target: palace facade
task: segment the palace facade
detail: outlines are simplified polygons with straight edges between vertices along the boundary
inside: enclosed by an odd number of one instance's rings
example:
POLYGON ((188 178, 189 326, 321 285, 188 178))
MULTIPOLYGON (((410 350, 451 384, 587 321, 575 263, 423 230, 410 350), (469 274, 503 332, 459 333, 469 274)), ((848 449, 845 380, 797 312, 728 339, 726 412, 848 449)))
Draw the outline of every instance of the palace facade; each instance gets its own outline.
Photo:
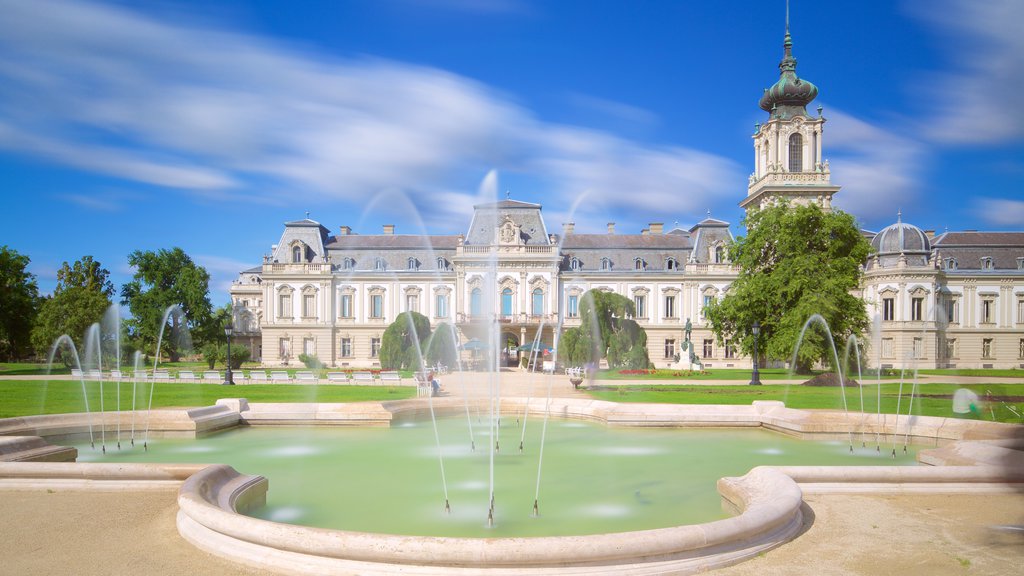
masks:
MULTIPOLYGON (((377 234, 358 233, 344 224, 333 231, 309 218, 285 223, 283 234, 259 267, 243 271, 231 287, 237 341, 245 342, 266 366, 296 362, 299 354, 314 355, 331 367, 377 367, 383 330, 407 309, 426 315, 435 329, 442 322, 455 326, 460 340, 486 339, 487 330, 500 330, 502 347, 509 349, 538 340, 553 348, 561 329, 579 326, 579 300, 587 289, 609 290, 629 297, 636 306, 636 321, 647 331, 649 356, 657 367, 673 367, 688 319, 693 324, 692 340, 706 367, 748 367, 751 360, 739 357, 728 342, 717 344, 703 317, 704 306, 725 295, 738 270, 727 261, 727 246, 733 239, 727 222, 708 218, 687 229, 667 229, 657 221, 635 234, 620 233, 611 222, 604 234, 579 234, 570 221, 553 232, 543 219, 541 205, 508 199, 476 206, 466 233, 455 235, 404 235, 388 224, 377 234)), ((939 234, 905 223, 899 215, 896 223, 877 233, 865 232, 875 249, 865 265, 860 294, 882 334, 875 342, 883 367, 1024 368, 1024 233, 964 231, 939 234)), ((769 118, 754 131, 754 166, 741 207, 752 210, 773 202, 817 203, 827 210, 840 187, 832 184, 829 163, 822 155, 824 119, 820 105, 815 116, 805 108, 817 96, 817 87, 797 76, 790 35, 787 29, 778 82, 764 92, 759 103, 769 118)))

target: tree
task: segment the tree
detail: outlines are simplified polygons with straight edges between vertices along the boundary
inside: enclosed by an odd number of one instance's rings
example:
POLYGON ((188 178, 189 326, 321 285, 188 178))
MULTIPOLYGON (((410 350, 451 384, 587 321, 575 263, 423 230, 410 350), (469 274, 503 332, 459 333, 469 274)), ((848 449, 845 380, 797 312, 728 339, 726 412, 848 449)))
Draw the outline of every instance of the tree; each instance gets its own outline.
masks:
MULTIPOLYGON (((749 235, 737 239, 729 249, 729 256, 741 270, 724 299, 707 307, 705 313, 719 342, 729 339, 747 354, 752 353, 754 340, 749 327, 757 320, 760 324, 760 351, 765 358, 787 359, 791 357, 804 324, 814 314, 820 314, 828 323, 836 342, 843 342, 852 334, 861 335, 869 325, 864 301, 850 293, 859 286, 862 264, 870 251, 870 245, 860 232, 852 216, 840 211, 825 212, 817 205, 795 205, 779 204, 749 213, 744 220, 749 235)), ((808 329, 798 352, 796 367, 800 372, 808 372, 813 363, 831 355, 822 330, 808 329)))
MULTIPOLYGON (((222 338, 222 325, 213 320, 212 306, 209 300, 209 275, 203 267, 196 265, 182 249, 176 247, 169 250, 149 251, 133 251, 128 258, 128 263, 136 269, 133 279, 121 288, 121 303, 128 306, 133 317, 129 322, 130 332, 138 348, 146 351, 155 349, 164 314, 168 307, 175 305, 180 306, 183 317, 174 316, 171 321, 175 332, 181 333, 186 328, 198 343, 216 341, 222 338)), ((162 352, 167 354, 172 361, 177 361, 183 345, 181 340, 164 337, 162 352)))
MULTIPOLYGON (((80 354, 84 354, 83 347, 84 335, 89 326, 99 321, 111 303, 115 290, 109 279, 109 272, 90 256, 85 256, 72 264, 63 263, 57 274, 57 283, 52 296, 42 303, 36 324, 32 331, 32 345, 40 355, 45 355, 58 337, 66 333, 73 341, 80 354)), ((71 358, 62 353, 64 363, 71 365, 71 358)))
POLYGON ((35 276, 27 271, 30 258, 5 245, 0 248, 0 358, 9 361, 23 357, 29 350, 31 331, 37 314, 39 298, 35 276))
POLYGON ((430 337, 426 345, 425 357, 428 364, 433 365, 440 364, 454 369, 458 361, 458 355, 452 326, 446 323, 439 324, 430 337))
POLYGON ((596 364, 601 358, 608 357, 609 366, 617 368, 646 368, 650 366, 646 345, 646 333, 631 317, 635 315, 634 303, 624 296, 611 292, 599 290, 589 290, 581 298, 579 309, 581 325, 565 332, 560 339, 560 355, 571 365, 579 366, 589 363, 596 364))
POLYGON ((385 369, 421 369, 421 347, 425 346, 430 335, 430 327, 429 320, 421 314, 412 311, 408 311, 399 315, 386 329, 382 337, 379 355, 381 367, 385 369))

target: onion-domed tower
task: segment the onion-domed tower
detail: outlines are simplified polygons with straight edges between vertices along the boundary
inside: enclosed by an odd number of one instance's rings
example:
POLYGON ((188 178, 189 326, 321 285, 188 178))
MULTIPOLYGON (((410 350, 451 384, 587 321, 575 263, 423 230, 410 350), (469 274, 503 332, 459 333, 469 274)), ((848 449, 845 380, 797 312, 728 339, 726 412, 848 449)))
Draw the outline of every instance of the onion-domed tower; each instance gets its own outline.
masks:
POLYGON ((797 61, 792 52, 792 40, 789 30, 787 5, 786 30, 784 41, 784 55, 779 65, 780 77, 773 86, 765 90, 758 105, 769 114, 768 122, 756 124, 753 137, 755 152, 755 169, 749 180, 748 195, 739 205, 746 209, 756 209, 780 199, 798 203, 817 203, 827 210, 831 209, 831 197, 841 188, 831 184, 828 162, 822 160, 822 129, 826 119, 821 115, 822 107, 818 106, 816 117, 811 117, 805 108, 818 94, 818 88, 809 81, 799 78, 796 73, 797 61))

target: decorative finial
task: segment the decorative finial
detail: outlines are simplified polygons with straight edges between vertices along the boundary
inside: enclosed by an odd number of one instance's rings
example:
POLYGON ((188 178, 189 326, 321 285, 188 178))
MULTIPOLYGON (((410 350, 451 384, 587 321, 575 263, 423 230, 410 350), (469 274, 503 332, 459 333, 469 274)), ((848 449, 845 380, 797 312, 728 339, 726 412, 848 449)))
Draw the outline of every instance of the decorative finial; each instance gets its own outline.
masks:
POLYGON ((898 209, 897 218, 897 223, 901 223, 901 216, 902 214, 901 209, 898 209))
POLYGON ((710 219, 711 217, 711 211, 709 208, 706 212, 707 218, 710 219))
POLYGON ((306 219, 309 219, 310 213, 308 210, 305 213, 306 219))
POLYGON ((817 108, 817 110, 819 118, 822 118, 823 106, 819 104, 817 108))
POLYGON ((786 18, 785 22, 786 28, 786 33, 788 36, 789 32, 789 0, 786 0, 786 18))
POLYGON ((506 192, 506 198, 507 200, 510 199, 510 190, 507 189, 506 192))
POLYGON ((679 222, 680 221, 676 220, 674 222, 674 228, 679 228, 679 222))

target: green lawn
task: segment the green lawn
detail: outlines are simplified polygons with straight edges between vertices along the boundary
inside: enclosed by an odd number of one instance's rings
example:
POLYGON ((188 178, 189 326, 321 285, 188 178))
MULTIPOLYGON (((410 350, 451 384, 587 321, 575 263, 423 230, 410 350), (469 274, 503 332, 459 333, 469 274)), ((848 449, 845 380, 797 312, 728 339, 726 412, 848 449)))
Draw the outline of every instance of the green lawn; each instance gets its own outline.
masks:
MULTIPOLYGON (((214 384, 156 383, 153 393, 153 408, 210 406, 219 399, 244 397, 254 402, 349 402, 395 400, 415 397, 417 388, 410 386, 401 387, 275 384, 234 386, 225 386, 214 384)), ((81 382, 69 380, 39 381, 0 380, 0 418, 17 417, 26 415, 81 412, 85 410, 81 382)), ((103 388, 103 402, 105 410, 114 410, 117 405, 117 385, 106 381, 103 388)), ((90 410, 99 410, 99 382, 89 381, 86 385, 90 410)), ((121 382, 121 409, 131 409, 132 383, 121 382)), ((149 398, 149 384, 139 384, 137 388, 137 409, 145 408, 149 398)))
MULTIPOLYGON (((773 386, 688 385, 684 386, 604 386, 597 384, 589 393, 593 398, 616 402, 747 405, 756 400, 783 400, 790 408, 843 410, 843 396, 839 387, 773 386)), ((913 409, 914 415, 953 416, 951 396, 959 387, 971 388, 983 399, 980 418, 997 421, 1023 423, 1007 406, 1011 406, 1020 413, 1024 413, 1024 383, 1018 384, 984 384, 963 386, 950 384, 930 384, 919 386, 913 409), (984 402, 988 391, 996 398, 991 402, 984 402)), ((877 413, 877 393, 880 388, 882 412, 896 413, 900 385, 888 383, 877 386, 863 386, 865 412, 877 413)), ((846 398, 849 409, 860 411, 860 389, 852 387, 846 390, 846 398)), ((900 406, 900 414, 907 414, 912 383, 903 384, 903 399, 900 406)))
POLYGON ((1018 369, 922 369, 918 373, 932 375, 947 375, 977 377, 1003 377, 1020 378, 1024 382, 1024 370, 1018 369))
MULTIPOLYGON (((0 376, 47 375, 45 374, 65 375, 70 374, 70 369, 60 364, 53 367, 52 371, 48 372, 46 363, 37 363, 22 362, 18 363, 0 363, 0 376)), ((162 362, 158 365, 158 369, 169 370, 171 374, 176 376, 181 370, 189 370, 198 374, 209 369, 207 363, 199 361, 162 362)), ((243 364, 241 370, 248 372, 252 370, 284 370, 294 377, 296 371, 305 371, 310 369, 300 365, 283 368, 265 368, 255 362, 248 362, 243 364)), ((323 368, 319 370, 319 376, 324 379, 327 373, 336 371, 349 372, 367 371, 371 370, 323 368)), ((411 370, 399 371, 403 378, 411 378, 413 374, 411 370)), ((219 364, 214 369, 224 372, 224 364, 219 364)), ((123 367, 123 371, 126 375, 132 373, 128 367, 123 367)), ((152 364, 145 368, 152 371, 152 364)), ((380 371, 377 367, 374 371, 380 371)))

